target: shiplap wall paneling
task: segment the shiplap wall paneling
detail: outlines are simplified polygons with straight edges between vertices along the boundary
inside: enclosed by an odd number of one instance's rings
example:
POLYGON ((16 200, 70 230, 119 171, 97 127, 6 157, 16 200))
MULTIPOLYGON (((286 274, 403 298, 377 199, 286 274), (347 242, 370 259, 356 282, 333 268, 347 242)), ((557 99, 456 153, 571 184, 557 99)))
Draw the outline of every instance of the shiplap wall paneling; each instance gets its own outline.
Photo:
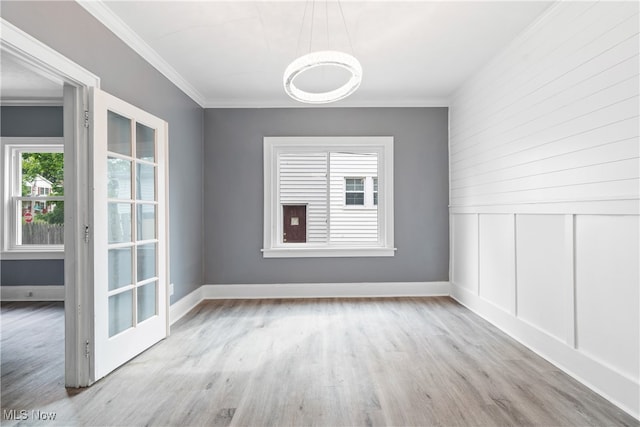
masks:
POLYGON ((637 381, 640 376, 640 249, 640 218, 636 216, 581 215, 576 217, 576 278, 577 344, 579 350, 637 381))
POLYGON ((568 270, 573 267, 572 248, 566 248, 565 235, 566 220, 564 215, 517 215, 516 222, 517 283, 517 309, 518 317, 539 329, 564 342, 568 341, 568 323, 573 321, 572 303, 569 299, 570 294, 567 288, 573 286, 568 270))
POLYGON ((478 216, 474 214, 457 214, 451 216, 451 225, 452 245, 451 243, 452 282, 462 287, 478 296, 478 216))
POLYGON ((638 5, 633 2, 573 2, 553 6, 549 13, 493 60, 488 66, 478 72, 460 91, 466 96, 485 101, 485 109, 480 109, 477 104, 462 104, 458 107, 451 135, 460 145, 451 153, 455 155, 462 150, 474 150, 482 137, 500 123, 503 131, 516 127, 523 111, 536 111, 548 113, 600 88, 607 87, 630 76, 604 77, 605 85, 598 88, 599 74, 615 70, 617 65, 638 55, 636 43, 638 5), (544 110, 544 104, 553 104, 554 110, 544 110), (495 79, 496 75, 503 76, 499 81, 495 79))
POLYGON ((609 200, 636 197, 639 191, 638 144, 639 89, 638 50, 638 6, 637 2, 617 3, 603 2, 559 5, 529 34, 500 56, 456 95, 452 103, 451 126, 451 205, 458 206, 595 199, 609 200), (572 25, 560 24, 571 15, 572 25))
POLYGON ((593 166, 594 160, 584 155, 584 151, 589 151, 591 155, 602 164, 612 164, 634 158, 637 153, 637 138, 627 137, 637 131, 637 121, 629 119, 616 124, 614 128, 608 127, 597 129, 578 136, 566 139, 562 143, 539 146, 534 149, 521 152, 512 156, 513 164, 496 170, 478 173, 462 184, 463 178, 459 178, 460 184, 456 192, 461 193, 465 190, 478 189, 507 180, 519 181, 525 179, 531 179, 540 174, 556 174, 563 169, 570 170, 577 170, 593 166), (615 135, 622 132, 626 134, 621 140, 615 135))
POLYGON ((516 314, 515 249, 515 234, 514 215, 506 214, 489 214, 479 216, 479 293, 482 298, 513 314, 516 314))

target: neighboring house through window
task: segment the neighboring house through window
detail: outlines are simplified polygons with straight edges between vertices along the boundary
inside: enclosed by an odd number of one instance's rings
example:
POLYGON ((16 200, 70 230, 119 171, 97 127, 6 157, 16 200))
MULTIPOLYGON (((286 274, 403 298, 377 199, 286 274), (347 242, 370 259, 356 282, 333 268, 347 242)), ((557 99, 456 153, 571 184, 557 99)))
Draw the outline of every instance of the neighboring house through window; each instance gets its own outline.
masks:
POLYGON ((345 207, 365 209, 376 209, 377 203, 377 177, 371 176, 377 173, 376 168, 371 168, 367 171, 369 175, 367 176, 356 178, 345 178, 345 207))
POLYGON ((365 178, 345 178, 345 204, 347 205, 364 206, 364 202, 365 196, 364 188, 365 178))
POLYGON ((393 137, 269 137, 264 139, 265 183, 265 217, 263 253, 265 257, 388 256, 393 256, 393 137))
POLYGON ((377 206, 378 204, 378 179, 379 178, 375 177, 373 179, 373 204, 377 206))

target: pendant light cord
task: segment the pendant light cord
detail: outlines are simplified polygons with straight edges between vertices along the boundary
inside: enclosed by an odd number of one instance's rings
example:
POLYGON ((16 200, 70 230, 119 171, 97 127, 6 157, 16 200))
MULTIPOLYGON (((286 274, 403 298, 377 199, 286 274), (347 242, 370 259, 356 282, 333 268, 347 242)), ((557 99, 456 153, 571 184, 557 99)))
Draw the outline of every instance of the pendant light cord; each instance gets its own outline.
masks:
POLYGON ((327 50, 330 50, 330 44, 329 31, 328 4, 328 0, 325 0, 325 6, 326 26, 326 30, 327 46, 327 50))
POLYGON ((340 0, 337 0, 337 1, 340 11, 342 17, 343 23, 348 40, 351 51, 352 54, 355 55, 355 51, 354 51, 349 32, 348 28, 346 24, 346 21, 343 10, 340 0))
MULTIPOLYGON (((300 47, 304 25, 306 21, 307 11, 310 1, 312 2, 311 14, 310 31, 308 53, 312 51, 312 47, 314 29, 315 13, 315 0, 308 0, 305 3, 302 22, 300 28, 296 50, 296 55, 300 51, 300 47)), ((346 21, 341 1, 337 0, 338 6, 349 45, 351 54, 355 55, 355 51, 353 45, 346 21)), ((328 0, 325 0, 325 10, 327 49, 328 51, 330 48, 329 23, 329 11, 328 0)))
POLYGON ((307 8, 308 8, 309 0, 305 1, 305 6, 303 14, 303 18, 302 20, 298 38, 296 49, 296 55, 298 55, 300 51, 300 46, 302 38, 302 33, 304 28, 304 24, 306 20, 307 8))
POLYGON ((309 53, 311 52, 312 46, 313 34, 313 30, 315 18, 315 0, 313 0, 312 6, 311 25, 310 31, 309 48, 309 53))

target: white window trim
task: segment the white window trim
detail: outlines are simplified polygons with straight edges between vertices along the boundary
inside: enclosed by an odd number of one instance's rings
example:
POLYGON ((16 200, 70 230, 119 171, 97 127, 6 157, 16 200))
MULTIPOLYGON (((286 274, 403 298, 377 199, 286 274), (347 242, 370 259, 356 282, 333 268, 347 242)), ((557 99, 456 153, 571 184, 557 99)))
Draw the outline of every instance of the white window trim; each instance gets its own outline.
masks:
POLYGON ((64 259, 64 245, 38 245, 20 246, 15 244, 16 219, 16 210, 13 205, 12 192, 14 186, 18 185, 15 181, 16 160, 14 154, 18 151, 43 152, 64 151, 64 138, 60 137, 1 137, 1 144, 2 162, 4 170, 2 196, 3 194, 3 224, 0 234, 0 240, 2 244, 2 259, 9 260, 32 259, 64 259))
POLYGON ((393 164, 393 136, 372 136, 370 137, 265 137, 263 141, 264 173, 264 193, 263 258, 337 257, 386 257, 395 255, 394 238, 393 164), (279 235, 281 226, 280 216, 277 160, 280 152, 316 152, 320 150, 345 150, 367 152, 374 152, 378 154, 378 164, 379 190, 378 211, 379 229, 378 244, 374 245, 361 244, 353 245, 304 244, 306 245, 280 243, 279 235))

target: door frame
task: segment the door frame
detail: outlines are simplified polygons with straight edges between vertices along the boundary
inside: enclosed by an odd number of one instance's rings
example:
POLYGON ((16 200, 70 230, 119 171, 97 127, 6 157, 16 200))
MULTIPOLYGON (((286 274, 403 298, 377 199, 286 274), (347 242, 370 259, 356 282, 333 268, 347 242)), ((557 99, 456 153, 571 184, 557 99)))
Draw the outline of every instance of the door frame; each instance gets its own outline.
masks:
POLYGON ((93 257, 88 241, 90 237, 90 209, 92 205, 90 186, 89 140, 86 125, 88 121, 88 87, 100 87, 100 78, 0 17, 0 49, 16 58, 33 70, 64 84, 63 97, 65 172, 65 205, 74 208, 65 210, 64 286, 65 290, 65 387, 83 387, 91 384, 90 365, 92 357, 90 346, 93 327, 93 288, 90 274, 92 269, 93 257))

